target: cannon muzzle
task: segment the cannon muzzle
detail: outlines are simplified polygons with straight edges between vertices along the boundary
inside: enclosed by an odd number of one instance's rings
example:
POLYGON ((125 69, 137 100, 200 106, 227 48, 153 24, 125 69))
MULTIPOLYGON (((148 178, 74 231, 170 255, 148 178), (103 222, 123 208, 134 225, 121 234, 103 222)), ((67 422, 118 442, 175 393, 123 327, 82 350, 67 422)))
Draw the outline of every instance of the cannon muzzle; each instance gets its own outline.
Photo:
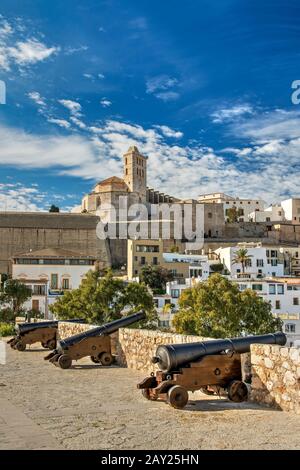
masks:
POLYGON ((167 345, 161 345, 157 347, 156 353, 152 360, 153 363, 157 363, 161 371, 164 372, 176 371, 181 367, 193 362, 197 361, 204 356, 216 354, 220 354, 223 352, 230 351, 238 353, 245 353, 250 351, 250 345, 255 343, 264 344, 272 344, 285 345, 286 341, 286 335, 281 332, 276 332, 278 333, 253 336, 240 337, 236 338, 215 340, 191 343, 167 345))

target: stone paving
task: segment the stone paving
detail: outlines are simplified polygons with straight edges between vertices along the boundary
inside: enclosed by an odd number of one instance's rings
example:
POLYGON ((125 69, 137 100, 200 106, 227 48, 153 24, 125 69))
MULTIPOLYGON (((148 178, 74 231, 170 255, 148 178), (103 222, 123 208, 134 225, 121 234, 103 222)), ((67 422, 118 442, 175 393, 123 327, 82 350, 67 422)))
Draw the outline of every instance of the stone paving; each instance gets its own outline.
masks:
POLYGON ((190 395, 190 401, 185 410, 175 410, 163 403, 146 401, 136 387, 137 382, 145 377, 145 373, 117 367, 104 368, 93 364, 87 359, 82 360, 69 370, 62 370, 43 360, 47 352, 34 346, 22 353, 7 348, 7 365, 0 365, 0 449, 168 449, 300 449, 300 417, 291 413, 272 410, 251 403, 237 404, 232 403, 223 398, 210 398, 198 392, 190 395))

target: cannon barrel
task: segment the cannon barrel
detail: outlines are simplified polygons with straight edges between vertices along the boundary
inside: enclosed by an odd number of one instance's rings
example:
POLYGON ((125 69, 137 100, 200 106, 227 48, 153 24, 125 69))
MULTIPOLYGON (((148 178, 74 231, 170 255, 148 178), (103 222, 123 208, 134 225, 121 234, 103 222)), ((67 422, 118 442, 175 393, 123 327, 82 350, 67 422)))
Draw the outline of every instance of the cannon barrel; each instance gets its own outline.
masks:
MULTIPOLYGON (((29 323, 25 323, 17 324, 15 329, 19 334, 23 334, 27 333, 36 329, 45 328, 57 328, 58 326, 59 321, 53 320, 55 321, 46 321, 29 323)), ((70 322, 85 323, 85 319, 72 319, 68 320, 63 321, 70 322)))
POLYGON ((107 335, 112 334, 120 328, 128 326, 140 320, 145 319, 146 316, 144 312, 140 312, 105 324, 99 327, 94 328, 90 330, 77 334, 65 339, 59 341, 57 350, 63 350, 68 348, 68 347, 78 343, 88 337, 107 335))
POLYGON ((285 345, 286 341, 286 335, 281 332, 276 332, 278 333, 253 336, 239 337, 238 338, 214 340, 192 343, 165 345, 161 345, 157 347, 156 354, 152 359, 152 363, 157 363, 161 371, 164 372, 176 371, 180 367, 186 365, 191 362, 194 362, 207 355, 218 354, 228 350, 240 353, 250 352, 250 345, 255 343, 264 344, 272 344, 285 345))

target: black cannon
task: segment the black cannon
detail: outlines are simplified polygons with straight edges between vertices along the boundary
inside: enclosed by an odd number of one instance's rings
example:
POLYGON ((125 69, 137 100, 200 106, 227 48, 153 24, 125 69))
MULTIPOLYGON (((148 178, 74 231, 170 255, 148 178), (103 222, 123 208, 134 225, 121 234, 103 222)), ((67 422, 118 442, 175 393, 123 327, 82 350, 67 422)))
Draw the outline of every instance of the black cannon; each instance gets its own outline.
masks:
POLYGON ((155 355, 152 359, 153 363, 157 364, 160 370, 143 380, 137 387, 142 390, 143 396, 150 400, 160 400, 168 402, 173 408, 184 408, 188 401, 188 391, 200 390, 207 394, 225 392, 230 400, 237 402, 245 401, 248 397, 248 385, 242 381, 241 359, 240 354, 250 352, 250 344, 270 344, 285 345, 286 337, 284 333, 278 331, 277 333, 228 339, 213 340, 194 343, 163 345, 158 346, 155 355))
POLYGON ((72 360, 78 360, 84 357, 89 356, 94 363, 101 364, 104 366, 109 366, 113 363, 114 358, 111 352, 111 334, 115 332, 120 328, 128 326, 145 318, 145 312, 141 312, 136 314, 130 315, 103 325, 99 327, 91 329, 59 341, 55 350, 44 358, 63 369, 71 368, 72 360))
MULTIPOLYGON (((39 341, 44 348, 53 349, 56 347, 56 341, 58 325, 58 321, 42 321, 44 322, 25 323, 17 324, 15 328, 16 334, 13 338, 8 341, 8 343, 13 349, 17 349, 19 351, 24 351, 27 344, 31 345, 39 341)), ((71 322, 79 322, 84 323, 84 320, 80 319, 75 319, 71 320, 65 320, 71 322)))

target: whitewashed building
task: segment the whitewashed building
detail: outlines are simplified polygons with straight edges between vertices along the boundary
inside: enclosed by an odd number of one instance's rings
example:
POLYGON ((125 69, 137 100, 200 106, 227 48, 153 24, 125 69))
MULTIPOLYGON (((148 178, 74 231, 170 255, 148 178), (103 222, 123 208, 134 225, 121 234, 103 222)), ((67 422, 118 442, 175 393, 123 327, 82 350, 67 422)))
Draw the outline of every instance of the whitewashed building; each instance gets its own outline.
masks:
POLYGON ((249 214, 249 221, 256 222, 276 222, 283 221, 284 219, 284 211, 281 205, 279 204, 275 204, 270 206, 263 210, 258 209, 249 214))
POLYGON ((252 278, 271 276, 284 276, 284 262, 283 257, 278 247, 264 247, 260 244, 246 243, 244 244, 239 244, 234 247, 225 247, 218 248, 215 252, 218 256, 221 262, 233 278, 238 277, 243 274, 243 269, 241 263, 235 263, 234 260, 239 249, 246 249, 250 259, 248 259, 244 268, 245 272, 244 273, 247 277, 252 278))
POLYGON ((237 209, 238 217, 238 222, 246 222, 250 220, 250 214, 256 211, 263 211, 265 207, 265 202, 260 199, 242 199, 237 197, 233 197, 224 193, 211 193, 198 196, 198 202, 208 203, 223 204, 225 221, 228 221, 228 209, 235 207, 237 209))
POLYGON ((25 310, 32 310, 41 312, 45 318, 49 318, 49 307, 57 298, 61 296, 67 291, 78 288, 88 271, 95 268, 96 261, 94 257, 63 249, 49 248, 16 255, 12 260, 12 277, 19 280, 31 288, 32 292, 32 296, 24 305, 25 310))
POLYGON ((281 201, 281 206, 284 212, 284 220, 289 221, 293 224, 300 224, 300 198, 292 198, 285 200, 281 201))

